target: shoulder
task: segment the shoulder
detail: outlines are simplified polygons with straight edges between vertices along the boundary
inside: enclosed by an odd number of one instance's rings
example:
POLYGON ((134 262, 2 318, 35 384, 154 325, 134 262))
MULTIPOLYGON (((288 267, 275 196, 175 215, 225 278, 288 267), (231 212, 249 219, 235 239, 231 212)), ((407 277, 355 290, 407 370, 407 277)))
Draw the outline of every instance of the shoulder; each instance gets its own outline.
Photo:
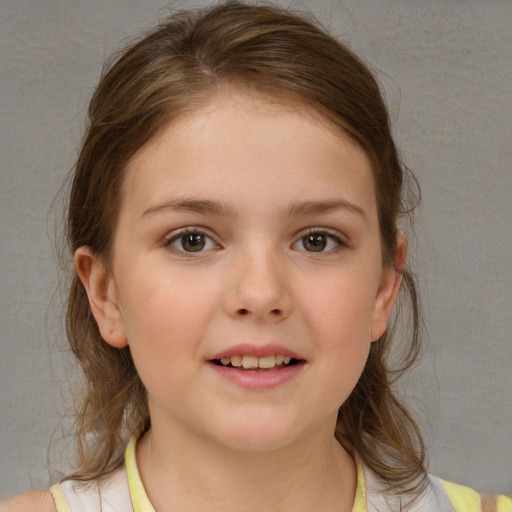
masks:
POLYGON ((470 488, 450 482, 441 480, 443 486, 456 512, 512 512, 512 500, 505 496, 494 496, 485 494, 481 494, 470 488))
POLYGON ((0 512, 55 512, 56 510, 53 498, 49 490, 37 490, 20 495, 0 503, 0 512))
POLYGON ((481 494, 470 488, 443 480, 427 472, 422 490, 418 495, 412 495, 407 493, 403 494, 399 492, 390 492, 388 482, 384 481, 366 466, 362 466, 362 471, 358 467, 358 487, 362 487, 361 495, 366 497, 367 508, 362 507, 358 508, 354 507, 354 510, 366 510, 373 512, 393 512, 397 510, 406 510, 410 512, 423 512, 427 511, 446 512, 512 512, 512 500, 504 495, 496 496, 481 494))

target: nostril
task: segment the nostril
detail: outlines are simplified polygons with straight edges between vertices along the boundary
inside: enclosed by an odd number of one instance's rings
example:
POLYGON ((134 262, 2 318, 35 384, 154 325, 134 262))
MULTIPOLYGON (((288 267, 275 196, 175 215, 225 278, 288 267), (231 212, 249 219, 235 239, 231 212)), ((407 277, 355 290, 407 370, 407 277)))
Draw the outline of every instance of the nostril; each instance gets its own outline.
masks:
MULTIPOLYGON (((236 313, 240 316, 246 316, 251 314, 251 310, 244 308, 239 308, 236 313)), ((282 309, 277 308, 275 309, 270 310, 268 314, 271 316, 281 316, 283 313, 282 309)))

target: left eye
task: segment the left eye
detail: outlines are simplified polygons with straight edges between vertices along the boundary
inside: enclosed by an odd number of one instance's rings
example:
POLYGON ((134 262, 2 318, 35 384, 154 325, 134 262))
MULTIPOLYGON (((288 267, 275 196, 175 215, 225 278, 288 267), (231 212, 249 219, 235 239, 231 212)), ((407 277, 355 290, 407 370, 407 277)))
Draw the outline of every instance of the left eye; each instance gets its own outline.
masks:
POLYGON ((167 245, 181 252, 192 253, 199 252, 211 249, 216 248, 217 244, 209 237, 205 234, 200 232, 187 232, 185 233, 179 233, 167 241, 167 245))
POLYGON ((294 249, 303 251, 319 253, 322 252, 326 252, 338 248, 342 243, 338 237, 324 232, 312 232, 301 237, 293 246, 294 249))

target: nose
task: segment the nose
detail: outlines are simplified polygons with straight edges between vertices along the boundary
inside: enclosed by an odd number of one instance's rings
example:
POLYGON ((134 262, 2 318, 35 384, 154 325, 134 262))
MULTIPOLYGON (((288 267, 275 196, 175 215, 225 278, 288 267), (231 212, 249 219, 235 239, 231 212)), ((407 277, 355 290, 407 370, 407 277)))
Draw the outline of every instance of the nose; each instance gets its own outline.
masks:
POLYGON ((292 303, 285 266, 278 256, 270 251, 264 252, 260 250, 257 254, 241 255, 231 268, 228 289, 224 298, 224 307, 229 316, 238 319, 248 318, 260 322, 278 322, 287 318, 292 310, 292 303))

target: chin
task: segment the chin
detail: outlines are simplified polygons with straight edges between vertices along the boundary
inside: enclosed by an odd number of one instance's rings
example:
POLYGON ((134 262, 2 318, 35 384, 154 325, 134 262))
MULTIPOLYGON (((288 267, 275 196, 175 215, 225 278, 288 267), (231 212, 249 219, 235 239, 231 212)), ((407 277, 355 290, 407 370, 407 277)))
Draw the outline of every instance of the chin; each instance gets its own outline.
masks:
POLYGON ((297 430, 296 423, 292 424, 281 423, 275 419, 272 421, 262 421, 261 417, 257 419, 253 417, 241 422, 239 421, 231 423, 228 428, 223 428, 221 432, 217 430, 217 435, 213 434, 213 438, 220 444, 231 450, 261 453, 266 452, 271 452, 282 449, 292 444, 302 437, 301 433, 297 430))
POLYGON ((289 437, 268 435, 262 435, 262 433, 256 433, 252 435, 248 433, 245 435, 239 435, 235 438, 232 437, 224 443, 227 448, 236 451, 259 453, 268 453, 277 451, 286 447, 291 441, 289 437))

